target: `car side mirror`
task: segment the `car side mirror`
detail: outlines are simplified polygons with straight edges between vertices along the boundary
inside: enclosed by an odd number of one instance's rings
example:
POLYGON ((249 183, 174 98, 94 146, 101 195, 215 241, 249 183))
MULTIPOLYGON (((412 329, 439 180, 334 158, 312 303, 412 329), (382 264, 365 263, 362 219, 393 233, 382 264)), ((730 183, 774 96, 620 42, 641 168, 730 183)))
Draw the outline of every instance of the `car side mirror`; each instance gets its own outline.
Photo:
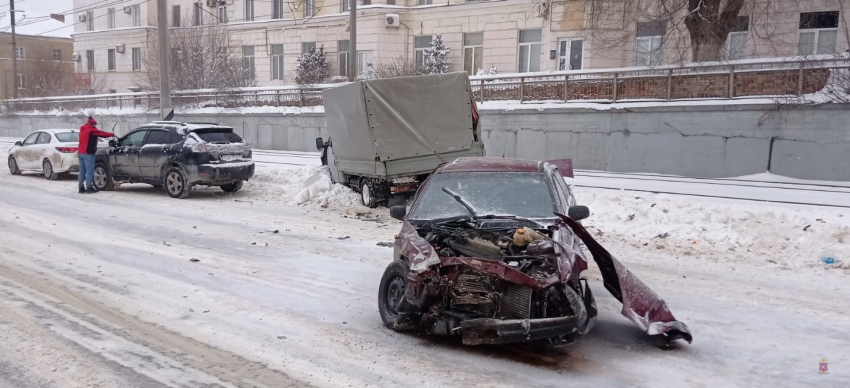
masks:
POLYGON ((22 142, 20 141, 16 141, 14 145, 17 146, 22 146, 22 142))
POLYGON ((115 147, 117 146, 117 142, 114 140, 110 140, 108 143, 109 147, 115 147))
POLYGON ((323 139, 321 137, 317 137, 315 141, 316 141, 316 146, 318 151, 322 151, 324 148, 325 147, 323 139))
POLYGON ((568 210, 568 216, 575 221, 579 221, 590 217, 590 209, 586 206, 571 206, 568 210))
POLYGON ((404 206, 398 205, 400 206, 394 206, 390 208, 390 216, 394 219, 398 220, 403 221, 406 215, 406 207, 404 206))

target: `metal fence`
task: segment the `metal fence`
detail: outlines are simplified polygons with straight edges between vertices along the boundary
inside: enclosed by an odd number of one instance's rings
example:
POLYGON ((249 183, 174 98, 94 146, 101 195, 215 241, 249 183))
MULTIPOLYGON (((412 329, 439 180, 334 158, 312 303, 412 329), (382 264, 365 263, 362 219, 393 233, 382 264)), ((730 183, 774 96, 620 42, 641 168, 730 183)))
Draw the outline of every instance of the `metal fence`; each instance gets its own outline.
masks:
MULTIPOLYGON (((750 62, 672 67, 577 71, 499 76, 483 76, 471 77, 473 96, 478 101, 565 102, 664 101, 702 99, 724 99, 787 96, 799 96, 820 91, 826 86, 833 70, 850 68, 850 59, 840 58, 812 61, 750 62)), ((196 108, 293 107, 319 106, 323 104, 321 92, 330 85, 313 87, 287 87, 214 90, 177 91, 172 94, 172 105, 179 108, 196 108)), ((15 112, 89 109, 93 108, 154 110, 159 108, 159 95, 155 92, 31 98, 4 101, 3 107, 6 112, 15 112)))

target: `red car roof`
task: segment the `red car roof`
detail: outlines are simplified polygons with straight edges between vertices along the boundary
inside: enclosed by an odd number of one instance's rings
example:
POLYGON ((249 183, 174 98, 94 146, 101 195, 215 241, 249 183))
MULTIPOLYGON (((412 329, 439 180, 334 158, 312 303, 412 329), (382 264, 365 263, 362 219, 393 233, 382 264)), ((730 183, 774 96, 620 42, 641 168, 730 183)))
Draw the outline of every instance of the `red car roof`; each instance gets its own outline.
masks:
POLYGON ((544 162, 521 159, 498 158, 492 157, 466 157, 459 158, 443 166, 437 173, 466 172, 531 172, 542 171, 544 162))

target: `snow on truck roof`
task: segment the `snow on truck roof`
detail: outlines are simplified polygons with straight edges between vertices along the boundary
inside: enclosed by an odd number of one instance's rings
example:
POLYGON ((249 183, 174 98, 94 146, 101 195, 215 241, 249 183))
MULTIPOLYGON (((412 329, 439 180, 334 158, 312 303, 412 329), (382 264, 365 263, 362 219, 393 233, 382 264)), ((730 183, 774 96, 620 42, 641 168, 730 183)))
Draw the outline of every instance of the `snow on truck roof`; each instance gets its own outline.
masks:
POLYGON ((466 157, 459 158, 443 166, 440 172, 446 173, 457 172, 530 172, 543 171, 544 162, 521 159, 500 158, 490 157, 466 157))

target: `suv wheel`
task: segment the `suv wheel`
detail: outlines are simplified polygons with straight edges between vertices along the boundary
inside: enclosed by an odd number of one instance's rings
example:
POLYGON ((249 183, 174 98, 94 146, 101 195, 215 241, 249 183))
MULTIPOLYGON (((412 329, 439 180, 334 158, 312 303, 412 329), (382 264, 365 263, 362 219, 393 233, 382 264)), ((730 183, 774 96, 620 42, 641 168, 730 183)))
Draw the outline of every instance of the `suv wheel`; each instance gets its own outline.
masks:
POLYGON ((220 186, 220 187, 224 192, 233 193, 237 192, 241 189, 243 185, 243 181, 237 181, 230 184, 220 186))
POLYGON ((188 196, 190 189, 190 187, 186 179, 186 176, 182 168, 177 167, 173 167, 166 172, 164 179, 164 186, 169 196, 173 198, 184 198, 188 196))
POLYGON ((93 174, 93 184, 96 190, 101 191, 110 191, 114 189, 114 182, 106 167, 103 163, 98 163, 95 167, 93 174))
POLYGON ((9 156, 8 161, 8 166, 11 174, 14 175, 20 175, 21 171, 18 166, 16 160, 13 156, 9 156))
POLYGON ((58 179, 59 176, 55 172, 53 168, 52 164, 49 159, 44 159, 42 167, 43 167, 43 174, 46 179, 50 180, 54 180, 58 179))

